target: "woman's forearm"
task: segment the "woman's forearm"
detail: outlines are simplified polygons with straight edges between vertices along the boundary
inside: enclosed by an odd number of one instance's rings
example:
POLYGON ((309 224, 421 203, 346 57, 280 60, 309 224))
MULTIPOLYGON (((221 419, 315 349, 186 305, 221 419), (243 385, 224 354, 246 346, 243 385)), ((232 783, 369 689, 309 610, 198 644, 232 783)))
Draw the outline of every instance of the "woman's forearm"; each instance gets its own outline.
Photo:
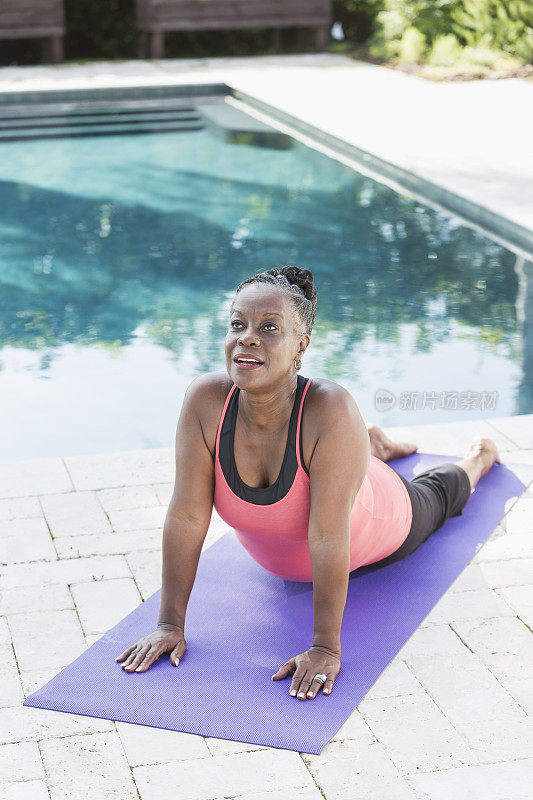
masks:
POLYGON ((341 650, 341 632, 342 620, 347 597, 349 577, 350 555, 350 537, 348 532, 341 538, 324 539, 317 538, 309 543, 312 564, 313 582, 314 630, 313 645, 320 645, 340 654, 341 650))
POLYGON ((184 629, 187 606, 194 582, 203 545, 207 531, 204 526, 169 515, 167 515, 163 530, 162 553, 162 585, 159 617, 158 624, 166 623, 178 626, 184 629))

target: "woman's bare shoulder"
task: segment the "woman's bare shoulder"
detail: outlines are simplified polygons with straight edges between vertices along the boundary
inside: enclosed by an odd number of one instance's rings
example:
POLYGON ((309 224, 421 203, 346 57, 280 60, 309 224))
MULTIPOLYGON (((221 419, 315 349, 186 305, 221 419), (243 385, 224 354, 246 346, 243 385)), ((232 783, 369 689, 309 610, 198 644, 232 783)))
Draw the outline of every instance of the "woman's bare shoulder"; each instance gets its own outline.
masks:
POLYGON ((233 383, 226 370, 200 374, 195 380, 195 402, 197 406, 197 412, 206 443, 214 458, 217 429, 225 401, 233 383))
POLYGON ((347 389, 333 381, 323 378, 314 378, 308 391, 309 400, 305 404, 314 409, 318 413, 329 413, 339 403, 347 400, 355 403, 355 401, 351 393, 347 389))

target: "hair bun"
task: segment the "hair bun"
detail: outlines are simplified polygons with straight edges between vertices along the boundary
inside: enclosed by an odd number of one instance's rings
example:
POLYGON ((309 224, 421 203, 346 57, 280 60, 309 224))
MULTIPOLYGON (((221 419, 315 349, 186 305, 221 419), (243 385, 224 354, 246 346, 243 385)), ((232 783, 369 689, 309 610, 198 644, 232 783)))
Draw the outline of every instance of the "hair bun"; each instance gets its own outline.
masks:
POLYGON ((314 276, 310 270, 291 265, 286 265, 279 272, 284 275, 290 283, 300 286, 307 300, 316 301, 317 295, 317 291, 314 282, 314 276))

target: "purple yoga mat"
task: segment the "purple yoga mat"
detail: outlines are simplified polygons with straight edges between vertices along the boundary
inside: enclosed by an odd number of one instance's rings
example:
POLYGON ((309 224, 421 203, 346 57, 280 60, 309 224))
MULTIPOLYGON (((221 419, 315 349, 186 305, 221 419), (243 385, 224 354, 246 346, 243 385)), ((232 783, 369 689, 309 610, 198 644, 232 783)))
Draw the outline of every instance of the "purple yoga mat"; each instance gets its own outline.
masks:
MULTIPOLYGON (((342 628, 342 667, 330 696, 320 693, 313 699, 300 700, 289 695, 290 678, 273 682, 270 677, 287 659, 311 647, 313 632, 312 582, 285 581, 260 568, 230 531, 202 554, 187 611, 186 637, 189 648, 178 668, 172 666, 166 653, 144 673, 126 674, 114 657, 156 627, 160 600, 160 589, 39 690, 28 696, 24 705, 244 742, 317 754, 337 731, 503 518, 507 501, 520 497, 531 477, 531 466, 495 464, 477 485, 461 516, 451 518, 411 555, 398 562, 379 568, 369 565, 351 572, 342 628)), ((388 463, 407 478, 446 461, 458 462, 460 458, 420 453, 388 463)))

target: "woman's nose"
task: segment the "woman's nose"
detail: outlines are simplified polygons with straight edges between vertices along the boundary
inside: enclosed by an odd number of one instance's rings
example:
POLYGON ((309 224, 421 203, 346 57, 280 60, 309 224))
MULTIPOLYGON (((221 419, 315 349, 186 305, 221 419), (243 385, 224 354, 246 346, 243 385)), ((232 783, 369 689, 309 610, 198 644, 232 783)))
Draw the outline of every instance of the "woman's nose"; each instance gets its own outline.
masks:
POLYGON ((243 333, 238 339, 239 344, 243 343, 257 342, 257 337, 252 334, 254 333, 248 333, 250 334, 243 333))

